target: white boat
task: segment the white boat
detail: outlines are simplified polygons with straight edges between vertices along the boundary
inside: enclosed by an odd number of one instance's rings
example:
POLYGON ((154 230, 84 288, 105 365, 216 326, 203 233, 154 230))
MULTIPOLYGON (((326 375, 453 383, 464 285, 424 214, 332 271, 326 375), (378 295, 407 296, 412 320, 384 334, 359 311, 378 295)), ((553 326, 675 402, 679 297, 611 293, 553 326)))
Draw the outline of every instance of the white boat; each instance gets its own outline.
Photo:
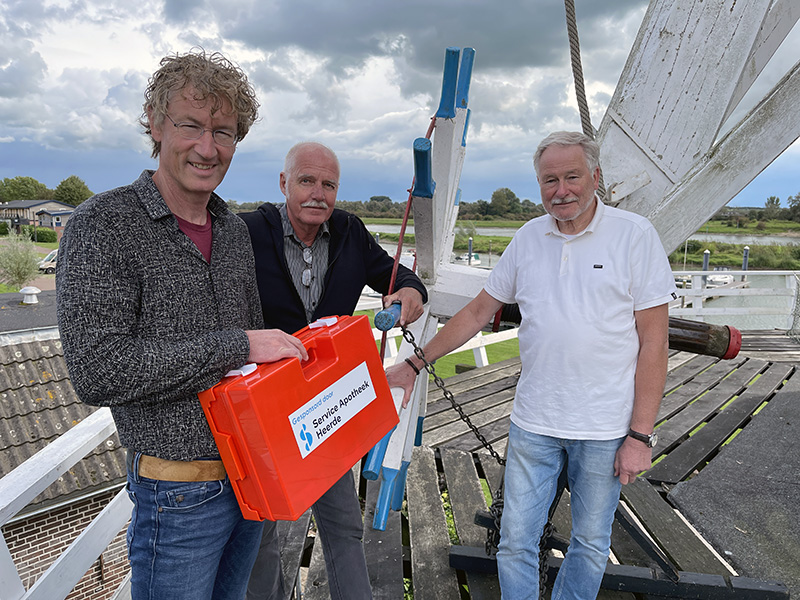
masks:
POLYGON ((481 260, 479 254, 473 252, 470 258, 470 253, 464 253, 455 257, 455 262, 460 264, 481 265, 481 260))
POLYGON ((732 284, 734 281, 734 276, 730 274, 719 273, 715 273, 707 276, 707 287, 711 288, 716 287, 720 287, 732 284))

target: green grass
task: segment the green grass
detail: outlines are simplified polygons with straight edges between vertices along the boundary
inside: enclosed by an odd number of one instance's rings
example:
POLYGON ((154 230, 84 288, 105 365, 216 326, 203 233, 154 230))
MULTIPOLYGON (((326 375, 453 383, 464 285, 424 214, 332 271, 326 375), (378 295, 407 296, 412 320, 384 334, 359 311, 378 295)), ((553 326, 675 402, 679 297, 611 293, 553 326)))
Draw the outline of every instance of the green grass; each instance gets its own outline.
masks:
POLYGON ((788 233, 800 234, 800 223, 792 221, 780 220, 759 221, 751 220, 746 224, 737 226, 727 221, 723 221, 714 220, 707 222, 696 233, 755 235, 774 235, 788 233))
MULTIPOLYGON (((440 377, 445 378, 455 375, 455 368, 456 364, 460 364, 475 365, 473 350, 470 350, 448 355, 437 360, 434 366, 436 372, 440 377)), ((519 356, 519 342, 517 338, 493 344, 486 347, 487 355, 490 363, 496 363, 514 357, 519 356)))
MULTIPOLYGON (((465 220, 457 220, 456 225, 456 230, 460 225, 465 227, 471 224, 484 228, 519 228, 527 222, 523 220, 489 220, 485 221, 465 220)), ((365 224, 398 225, 402 225, 402 218, 376 217, 362 217, 361 219, 365 224)), ((409 217, 409 222, 413 222, 413 217, 409 217)))
MULTIPOLYGON (((49 254, 49 250, 51 250, 55 249, 59 247, 59 243, 57 242, 36 242, 36 246, 43 248, 47 248, 49 254)), ((46 252, 43 256, 47 254, 46 252)))
MULTIPOLYGON (((474 354, 472 350, 467 350, 442 357, 435 362, 434 367, 437 374, 442 378, 446 378, 456 374, 456 364, 463 364, 475 366, 474 354)), ((486 347, 487 357, 490 363, 496 363, 514 357, 519 356, 519 342, 517 338, 492 344, 486 347)), ((370 325, 373 326, 373 322, 374 311, 368 310, 354 312, 354 316, 363 315, 367 315, 370 320, 370 325)), ((401 338, 397 337, 395 340, 399 347, 401 338)), ((380 340, 375 342, 380 349, 380 340)))
MULTIPOLYGON (((716 266, 726 266, 736 270, 741 269, 744 245, 721 242, 705 242, 697 240, 689 240, 686 244, 682 245, 671 254, 669 259, 673 269, 682 271, 684 258, 684 247, 686 251, 686 268, 690 270, 702 268, 703 258, 705 250, 709 250, 709 265, 712 269, 716 266)), ((750 244, 749 249, 749 270, 800 270, 800 246, 792 245, 762 245, 750 244)))
MULTIPOLYGON (((491 236, 473 235, 473 252, 482 253, 486 253, 490 251, 494 254, 501 254, 509 244, 512 238, 505 236, 491 236)), ((396 244, 399 240, 399 234, 387 233, 380 233, 380 242, 396 244)), ((457 236, 453 246, 454 250, 458 251, 462 250, 466 252, 469 248, 467 239, 460 241, 457 236)), ((404 245, 415 246, 415 235, 406 233, 404 236, 404 245)))
POLYGON ((460 540, 455 527, 455 523, 448 491, 441 492, 441 497, 447 525, 448 534, 452 545, 460 545, 460 540))

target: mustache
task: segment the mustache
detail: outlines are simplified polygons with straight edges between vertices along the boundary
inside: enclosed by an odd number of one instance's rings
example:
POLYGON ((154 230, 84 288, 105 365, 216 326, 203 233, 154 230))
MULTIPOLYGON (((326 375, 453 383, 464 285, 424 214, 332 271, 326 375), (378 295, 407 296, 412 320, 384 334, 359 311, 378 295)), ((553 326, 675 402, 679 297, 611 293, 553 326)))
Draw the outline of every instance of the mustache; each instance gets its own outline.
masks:
POLYGON ((326 209, 328 208, 327 204, 323 201, 318 201, 311 200, 301 203, 301 207, 308 208, 315 208, 326 209))
POLYGON ((554 197, 551 201, 552 206, 553 205, 557 205, 564 204, 572 202, 577 202, 578 198, 574 196, 571 197, 563 198, 558 199, 554 197))

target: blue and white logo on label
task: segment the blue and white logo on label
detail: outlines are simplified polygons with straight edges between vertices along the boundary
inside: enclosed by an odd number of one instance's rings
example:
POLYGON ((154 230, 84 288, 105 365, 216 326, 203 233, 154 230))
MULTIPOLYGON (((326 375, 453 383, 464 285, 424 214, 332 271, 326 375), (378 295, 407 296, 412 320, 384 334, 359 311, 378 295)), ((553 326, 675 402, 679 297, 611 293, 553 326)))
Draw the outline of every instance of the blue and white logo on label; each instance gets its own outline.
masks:
POLYGON ((306 452, 309 452, 313 443, 313 436, 306 430, 306 426, 304 423, 299 435, 301 444, 304 444, 306 452))
POLYGON ((288 417, 302 458, 314 451, 323 442, 375 399, 377 396, 365 361, 346 374, 322 392, 307 402, 288 417))

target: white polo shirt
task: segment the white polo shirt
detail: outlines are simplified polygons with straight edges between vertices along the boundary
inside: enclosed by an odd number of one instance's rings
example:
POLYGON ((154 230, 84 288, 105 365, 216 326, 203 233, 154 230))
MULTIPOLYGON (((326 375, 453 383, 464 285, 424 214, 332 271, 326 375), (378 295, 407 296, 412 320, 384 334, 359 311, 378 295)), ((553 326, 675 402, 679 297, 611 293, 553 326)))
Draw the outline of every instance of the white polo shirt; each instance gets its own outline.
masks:
POLYGON ((519 303, 522 319, 519 334, 522 369, 511 417, 515 425, 533 433, 567 439, 613 439, 627 435, 634 398, 634 378, 639 347, 633 312, 667 303, 675 297, 675 284, 667 257, 655 230, 647 219, 637 214, 606 206, 598 201, 596 212, 589 226, 577 236, 567 236, 559 232, 554 218, 547 215, 529 221, 517 233, 488 278, 484 290, 502 303, 519 303))

